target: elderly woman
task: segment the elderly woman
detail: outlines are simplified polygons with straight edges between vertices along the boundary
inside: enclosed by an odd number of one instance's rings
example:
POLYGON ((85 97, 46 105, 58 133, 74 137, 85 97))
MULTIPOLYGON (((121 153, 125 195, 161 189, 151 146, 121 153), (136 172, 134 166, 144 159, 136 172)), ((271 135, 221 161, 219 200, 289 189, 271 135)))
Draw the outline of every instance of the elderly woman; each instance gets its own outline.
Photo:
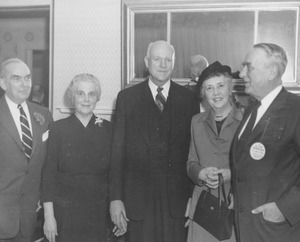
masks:
POLYGON ((80 74, 75 76, 68 88, 68 95, 75 107, 75 112, 70 117, 55 122, 50 127, 47 159, 43 170, 42 189, 42 200, 44 207, 44 232, 47 238, 51 242, 57 241, 68 242, 81 242, 85 241, 90 242, 106 241, 106 219, 108 208, 108 183, 107 174, 109 166, 111 131, 111 126, 110 122, 97 117, 92 113, 95 107, 100 98, 101 93, 99 80, 94 76, 90 74, 80 74))
MULTIPOLYGON (((230 75, 231 71, 230 67, 222 65, 218 61, 207 67, 198 78, 203 84, 201 91, 206 99, 211 108, 206 112, 195 115, 192 120, 191 129, 191 141, 189 155, 187 163, 187 174, 191 178, 195 185, 189 212, 190 221, 189 225, 188 242, 212 242, 218 240, 192 220, 196 205, 201 192, 205 189, 211 188, 213 195, 217 196, 218 178, 218 173, 222 173, 225 184, 225 189, 228 195, 230 184, 231 173, 229 167, 229 152, 231 143, 234 135, 242 118, 242 114, 235 106, 232 101, 232 78, 230 75)), ((225 241, 235 241, 234 232, 231 238, 225 241)))

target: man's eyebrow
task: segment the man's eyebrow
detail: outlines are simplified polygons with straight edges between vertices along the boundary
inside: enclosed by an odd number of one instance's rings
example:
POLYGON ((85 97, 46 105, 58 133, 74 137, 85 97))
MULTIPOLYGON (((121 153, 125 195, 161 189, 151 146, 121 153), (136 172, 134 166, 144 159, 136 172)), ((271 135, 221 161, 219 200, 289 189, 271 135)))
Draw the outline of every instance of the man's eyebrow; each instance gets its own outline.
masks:
MULTIPOLYGON (((14 74, 15 75, 10 76, 16 78, 22 77, 22 76, 14 74)), ((24 78, 31 77, 31 74, 27 74, 29 75, 24 76, 24 78)))

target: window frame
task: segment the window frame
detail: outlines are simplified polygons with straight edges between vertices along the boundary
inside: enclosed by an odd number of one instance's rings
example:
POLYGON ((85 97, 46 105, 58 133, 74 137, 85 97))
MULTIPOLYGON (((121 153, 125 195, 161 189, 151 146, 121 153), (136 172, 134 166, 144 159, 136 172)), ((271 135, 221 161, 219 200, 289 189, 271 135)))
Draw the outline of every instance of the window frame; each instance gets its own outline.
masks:
MULTIPOLYGON (((296 10, 296 22, 295 49, 294 72, 295 79, 282 84, 290 91, 300 93, 300 68, 297 67, 300 60, 300 57, 298 53, 299 39, 299 16, 300 2, 276 2, 230 3, 205 3, 185 2, 181 1, 174 3, 165 2, 163 3, 157 3, 143 2, 128 0, 122 0, 122 60, 121 66, 122 68, 122 89, 136 84, 142 82, 145 78, 135 78, 135 60, 134 51, 135 47, 134 38, 134 24, 135 14, 146 13, 159 13, 166 12, 168 21, 167 34, 167 40, 170 44, 171 32, 170 34, 171 13, 196 11, 207 12, 238 11, 255 11, 257 16, 257 11, 268 10, 296 10)), ((171 80, 183 85, 189 82, 189 78, 176 78, 176 77, 171 80)), ((254 20, 254 27, 255 30, 253 44, 256 43, 258 32, 258 21, 254 20)))

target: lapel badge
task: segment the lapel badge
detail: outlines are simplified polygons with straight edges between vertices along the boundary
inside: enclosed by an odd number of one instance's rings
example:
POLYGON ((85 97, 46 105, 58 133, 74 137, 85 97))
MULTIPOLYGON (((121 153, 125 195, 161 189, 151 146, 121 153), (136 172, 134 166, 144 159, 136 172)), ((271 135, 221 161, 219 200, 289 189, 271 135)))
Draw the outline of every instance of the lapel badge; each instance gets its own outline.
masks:
POLYGON ((257 143, 252 144, 250 148, 250 154, 252 158, 252 159, 256 160, 260 160, 264 157, 266 153, 266 149, 264 145, 260 142, 255 142, 257 143))

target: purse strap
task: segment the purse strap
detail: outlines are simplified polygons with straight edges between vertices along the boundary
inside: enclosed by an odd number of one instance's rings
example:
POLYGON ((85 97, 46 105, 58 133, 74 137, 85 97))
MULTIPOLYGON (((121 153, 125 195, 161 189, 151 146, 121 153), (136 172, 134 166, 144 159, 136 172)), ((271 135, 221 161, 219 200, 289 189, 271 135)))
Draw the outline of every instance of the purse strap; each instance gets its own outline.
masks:
MULTIPOLYGON (((223 176, 220 172, 218 175, 219 180, 218 178, 218 192, 219 208, 219 212, 221 208, 221 203, 222 201, 221 196, 221 192, 222 190, 222 195, 225 202, 225 203, 229 204, 230 202, 229 203, 229 198, 227 199, 225 191, 224 180, 223 176)), ((208 188, 208 191, 211 195, 211 190, 212 189, 208 188)), ((204 198, 205 200, 205 197, 204 198)))
POLYGON ((229 203, 229 201, 227 201, 226 193, 225 192, 224 179, 221 173, 218 174, 219 180, 218 178, 219 182, 218 191, 219 207, 220 210, 221 206, 221 189, 222 191, 222 195, 225 202, 225 203, 229 203))

